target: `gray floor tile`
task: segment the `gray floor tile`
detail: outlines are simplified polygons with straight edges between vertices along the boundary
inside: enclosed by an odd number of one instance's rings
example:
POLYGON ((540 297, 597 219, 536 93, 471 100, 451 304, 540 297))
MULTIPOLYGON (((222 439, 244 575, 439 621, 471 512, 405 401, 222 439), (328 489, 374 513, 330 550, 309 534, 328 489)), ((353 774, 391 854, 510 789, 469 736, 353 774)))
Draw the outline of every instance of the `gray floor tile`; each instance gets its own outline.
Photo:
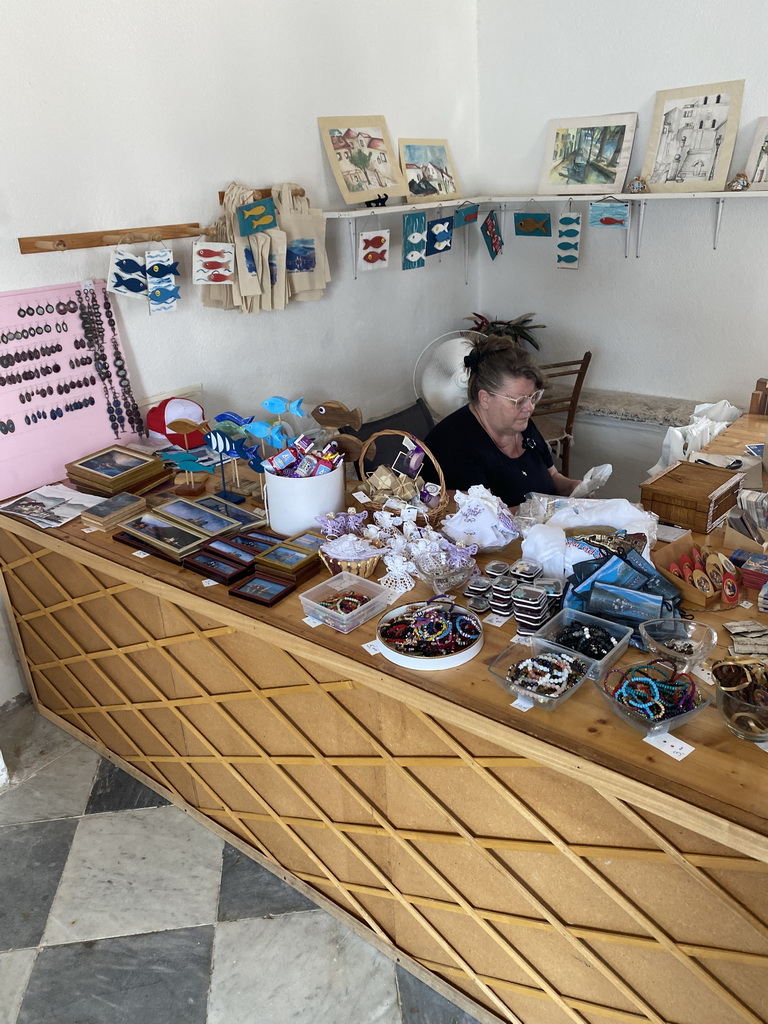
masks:
POLYGON ((478 1024, 476 1018, 466 1013, 398 965, 396 965, 396 975, 400 998, 403 1024, 478 1024))
POLYGON ((220 923, 216 927, 209 1007, 208 1024, 390 1024, 401 1024, 392 962, 323 910, 308 914, 287 915, 280 918, 220 923))
POLYGON ((0 720, 0 746, 12 783, 21 781, 32 776, 44 766, 54 761, 66 751, 81 745, 79 741, 40 715, 31 703, 25 703, 4 714, 0 720))
POLYGON ((131 809, 165 806, 169 806, 169 801, 153 791, 107 759, 101 759, 97 771, 90 797, 85 812, 87 814, 110 812, 131 809))
POLYGON ((37 955, 37 949, 24 949, 0 953, 0 1024, 15 1024, 26 986, 37 955))
POLYGON ((54 821, 19 824, 0 827, 0 940, 0 950, 18 949, 35 946, 40 942, 77 827, 77 819, 64 819, 54 821))
POLYGON ((20 781, 15 780, 6 788, 0 791, 0 825, 78 816, 82 814, 88 801, 96 767, 100 759, 99 755, 79 742, 73 749, 65 751, 54 761, 45 765, 34 774, 20 781))
POLYGON ((246 918, 273 916, 317 909, 316 905, 292 887, 230 845, 225 843, 223 858, 218 914, 218 921, 234 921, 246 918))
POLYGON ((33 968, 18 1018, 18 1024, 204 1024, 214 926, 201 927, 70 944, 42 950, 33 968))
POLYGON ((174 806, 81 817, 42 940, 45 945, 211 924, 215 921, 221 868, 222 840, 174 806))

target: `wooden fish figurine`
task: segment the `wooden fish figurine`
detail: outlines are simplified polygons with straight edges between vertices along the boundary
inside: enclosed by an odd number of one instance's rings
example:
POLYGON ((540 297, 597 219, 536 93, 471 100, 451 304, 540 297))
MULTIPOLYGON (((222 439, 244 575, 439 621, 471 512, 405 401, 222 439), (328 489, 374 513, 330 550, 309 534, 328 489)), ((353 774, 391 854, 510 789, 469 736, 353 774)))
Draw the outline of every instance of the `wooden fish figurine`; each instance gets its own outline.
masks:
MULTIPOLYGON (((343 453, 346 458, 351 461, 358 461, 361 453, 364 442, 359 438, 352 434, 336 434, 332 439, 338 450, 343 453)), ((376 455, 376 446, 374 441, 368 448, 366 455, 367 459, 374 459, 376 455)))
POLYGON ((351 411, 342 403, 335 401, 326 401, 314 408, 310 414, 321 426, 337 428, 349 425, 353 430, 359 430, 363 421, 363 416, 359 406, 351 411))

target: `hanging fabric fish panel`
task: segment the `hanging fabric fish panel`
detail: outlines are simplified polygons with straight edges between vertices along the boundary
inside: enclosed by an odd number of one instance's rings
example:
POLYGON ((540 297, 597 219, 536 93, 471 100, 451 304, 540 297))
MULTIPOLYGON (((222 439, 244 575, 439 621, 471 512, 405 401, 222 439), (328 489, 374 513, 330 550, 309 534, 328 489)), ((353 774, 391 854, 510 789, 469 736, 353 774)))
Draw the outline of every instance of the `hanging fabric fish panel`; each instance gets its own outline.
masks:
POLYGON ((427 229, 426 212, 404 214, 403 219, 402 270, 416 269, 425 267, 427 229))
POLYGON ((197 239, 193 249, 193 283, 200 284, 232 283, 234 277, 235 254, 233 243, 207 241, 203 239, 197 239))
POLYGON ((533 214, 523 211, 514 213, 514 227, 515 235, 519 236, 540 237, 551 237, 552 232, 551 227, 551 216, 549 213, 533 214))
POLYGON ((481 227, 481 231, 491 259, 494 260, 503 251, 503 240, 496 212, 492 210, 488 214, 481 227))
POLYGON ((452 216, 427 221, 427 232, 426 255, 429 256, 446 252, 452 248, 452 241, 454 220, 452 216))
POLYGON ((272 198, 265 198, 254 202, 243 205, 237 208, 237 215, 240 235, 245 237, 277 226, 274 202, 272 198))
POLYGON ((174 262, 172 249, 165 247, 147 250, 145 255, 147 282, 147 291, 150 313, 166 312, 175 311, 177 302, 179 298, 179 287, 175 285, 174 278, 179 275, 178 262, 174 262))
POLYGON ((475 203, 466 203, 456 209, 454 213, 454 231, 465 226, 476 222, 478 217, 479 209, 479 205, 475 203))
POLYGON ((111 257, 108 278, 107 290, 127 297, 140 299, 146 302, 147 296, 147 279, 144 256, 118 246, 114 250, 111 257))
POLYGON ((357 262, 358 271, 366 271, 386 269, 389 265, 390 229, 378 229, 374 231, 361 231, 358 235, 357 262))
POLYGON ((577 269, 579 264, 579 258, 582 218, 581 213, 573 213, 569 211, 561 215, 557 220, 556 265, 557 269, 577 269))
POLYGON ((629 204, 620 202, 595 201, 590 203, 589 210, 589 227, 606 227, 628 229, 629 223, 629 204))

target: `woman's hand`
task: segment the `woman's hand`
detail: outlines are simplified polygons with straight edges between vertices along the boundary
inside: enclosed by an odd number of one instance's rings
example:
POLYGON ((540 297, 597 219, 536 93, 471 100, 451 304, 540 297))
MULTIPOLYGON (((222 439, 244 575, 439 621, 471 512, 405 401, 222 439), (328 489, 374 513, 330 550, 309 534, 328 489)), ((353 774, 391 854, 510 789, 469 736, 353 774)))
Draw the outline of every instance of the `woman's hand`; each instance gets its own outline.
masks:
POLYGON ((556 489, 556 493, 561 496, 569 496, 581 481, 576 479, 572 479, 565 476, 556 470, 554 466, 548 470, 553 479, 556 489))

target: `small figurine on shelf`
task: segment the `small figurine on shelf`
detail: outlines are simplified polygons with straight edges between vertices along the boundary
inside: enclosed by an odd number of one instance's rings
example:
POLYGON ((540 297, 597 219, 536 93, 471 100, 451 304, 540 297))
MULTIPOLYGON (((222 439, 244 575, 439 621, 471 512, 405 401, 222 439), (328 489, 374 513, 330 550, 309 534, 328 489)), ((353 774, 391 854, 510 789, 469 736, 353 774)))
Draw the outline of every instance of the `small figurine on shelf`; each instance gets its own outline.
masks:
POLYGON ((752 186, 746 173, 744 172, 739 172, 726 185, 726 189, 730 191, 738 191, 747 190, 752 186))
POLYGON ((634 194, 639 194, 650 193, 651 190, 645 179, 638 175, 636 175, 629 183, 626 187, 626 192, 634 194))

